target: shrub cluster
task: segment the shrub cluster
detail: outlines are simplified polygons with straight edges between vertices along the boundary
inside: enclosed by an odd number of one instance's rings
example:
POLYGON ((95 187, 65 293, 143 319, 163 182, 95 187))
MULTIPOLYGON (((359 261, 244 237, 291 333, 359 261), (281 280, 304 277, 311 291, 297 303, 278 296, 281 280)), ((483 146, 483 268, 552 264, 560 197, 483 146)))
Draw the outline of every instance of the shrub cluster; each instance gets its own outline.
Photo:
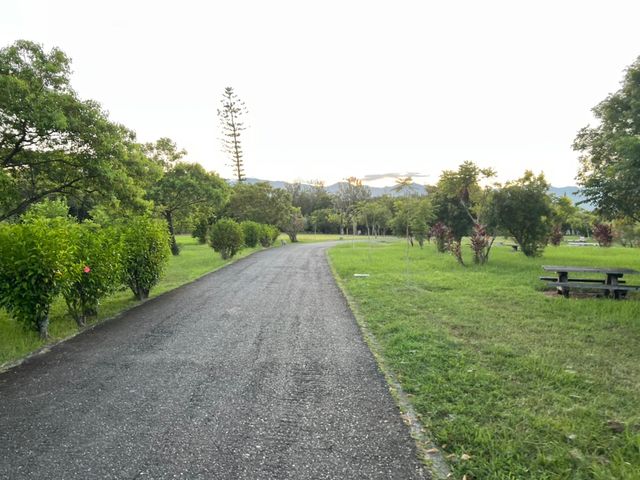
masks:
POLYGON ((278 237, 280 233, 279 229, 272 225, 262 224, 251 221, 246 221, 239 223, 231 219, 221 219, 211 226, 207 235, 210 244, 213 249, 220 254, 223 259, 233 258, 243 246, 251 248, 256 247, 259 242, 261 246, 268 247, 272 245, 278 237))
POLYGON ((84 326, 87 316, 97 314, 99 300, 110 293, 128 286, 139 299, 146 298, 150 290, 158 281, 170 255, 168 233, 165 222, 145 217, 134 218, 116 227, 103 227, 90 222, 79 223, 68 217, 53 217, 36 212, 24 217, 22 223, 0 225, 0 307, 4 307, 15 319, 27 327, 37 330, 42 338, 48 337, 49 312, 54 299, 61 294, 65 299, 69 312, 79 325, 84 326))

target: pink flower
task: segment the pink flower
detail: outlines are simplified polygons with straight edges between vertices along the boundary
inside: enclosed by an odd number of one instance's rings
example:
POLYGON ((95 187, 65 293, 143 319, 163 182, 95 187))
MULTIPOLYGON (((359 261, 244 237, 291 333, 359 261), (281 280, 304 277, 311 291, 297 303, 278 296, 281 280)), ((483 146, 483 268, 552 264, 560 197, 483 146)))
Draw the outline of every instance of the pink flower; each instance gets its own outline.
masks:
POLYGON ((85 274, 86 273, 89 273, 91 270, 89 266, 85 266, 83 270, 85 274))

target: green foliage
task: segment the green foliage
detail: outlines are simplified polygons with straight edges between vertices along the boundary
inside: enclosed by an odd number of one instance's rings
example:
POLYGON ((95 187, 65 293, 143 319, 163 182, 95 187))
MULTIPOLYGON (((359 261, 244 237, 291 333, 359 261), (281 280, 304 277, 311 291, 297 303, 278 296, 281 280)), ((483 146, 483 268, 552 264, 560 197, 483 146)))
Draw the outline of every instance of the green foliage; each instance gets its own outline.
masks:
POLYGON ((265 248, 271 246, 277 239, 280 233, 279 229, 272 225, 262 224, 260 225, 259 240, 260 244, 265 248))
POLYGON ((284 188, 291 196, 293 206, 300 208, 302 215, 306 217, 310 216, 314 211, 324 209, 330 208, 332 204, 331 197, 324 187, 322 182, 316 181, 309 184, 303 184, 300 182, 287 183, 284 188))
POLYGON ((175 239, 174 220, 176 216, 186 217, 198 207, 205 206, 215 212, 219 211, 228 199, 228 188, 225 182, 216 174, 205 170, 201 165, 178 162, 169 167, 159 181, 149 191, 149 198, 153 200, 167 222, 171 239, 171 248, 174 255, 179 255, 179 249, 175 239))
POLYGON ((99 300, 119 289, 121 285, 123 275, 122 254, 123 246, 116 229, 108 227, 102 227, 89 221, 75 226, 74 230, 73 241, 77 246, 74 253, 74 264, 69 273, 63 293, 69 312, 80 326, 85 326, 87 316, 97 316, 99 300))
POLYGON ((48 337, 49 311, 53 300, 63 287, 75 264, 75 242, 69 240, 73 235, 74 224, 66 218, 47 219, 34 217, 27 223, 11 225, 0 225, 0 307, 4 307, 15 319, 27 326, 38 330, 42 339, 48 337))
POLYGON ((483 178, 491 178, 495 173, 490 169, 483 169, 476 166, 473 162, 467 161, 460 165, 457 171, 443 171, 436 186, 428 188, 436 219, 447 226, 453 239, 459 243, 462 237, 470 234, 474 223, 486 223, 482 218, 489 190, 480 188, 479 181, 483 178))
POLYGON ((376 236, 384 233, 391 223, 393 215, 391 210, 392 202, 394 202, 385 197, 363 202, 359 207, 359 214, 361 220, 365 225, 369 234, 376 236))
POLYGON ((253 248, 257 246, 260 239, 260 235, 262 230, 262 225, 252 221, 245 221, 240 223, 243 232, 244 244, 246 247, 253 248))
POLYGON ((640 196, 637 189, 640 184, 640 56, 627 70, 620 90, 610 95, 592 110, 599 122, 596 127, 588 126, 579 131, 573 145, 574 149, 580 152, 581 170, 578 177, 582 193, 589 202, 593 203, 601 214, 610 218, 626 217, 640 222, 640 196))
POLYGON ((371 197, 371 193, 370 189, 355 177, 348 177, 345 182, 340 182, 338 186, 338 190, 335 194, 333 199, 336 212, 339 216, 340 222, 340 233, 342 234, 345 227, 351 224, 354 229, 354 236, 358 214, 358 208, 362 203, 366 201, 371 197))
POLYGON ((231 258, 242 248, 244 241, 242 227, 235 221, 231 219, 221 219, 212 226, 210 231, 209 238, 210 244, 213 249, 221 255, 222 259, 227 259, 231 258))
POLYGON ((628 247, 640 247, 640 222, 635 222, 630 220, 618 221, 614 223, 614 230, 616 239, 620 242, 621 245, 628 247))
POLYGON ((291 242, 297 242, 297 235, 304 230, 305 223, 304 218, 301 213, 299 208, 295 207, 292 207, 289 214, 288 219, 282 224, 282 228, 284 232, 288 235, 291 242))
POLYGON ((22 222, 30 222, 37 218, 65 218, 69 216, 69 207, 67 203, 64 199, 56 199, 54 200, 46 199, 40 202, 32 204, 21 218, 22 222))
POLYGON ((340 229, 340 221, 339 217, 332 208, 324 208, 313 211, 308 218, 309 223, 314 232, 327 233, 338 233, 340 229))
POLYGON ((542 173, 536 177, 528 170, 521 179, 507 183, 504 187, 493 192, 488 209, 488 217, 492 226, 507 231, 520 246, 524 254, 531 257, 539 256, 547 242, 550 231, 550 218, 552 213, 549 198, 546 193, 549 186, 542 173))
POLYGON ((288 221, 292 205, 290 194, 285 190, 271 187, 268 183, 264 182, 251 185, 243 182, 235 184, 232 190, 231 197, 227 209, 228 215, 238 221, 251 220, 260 223, 281 226, 288 221))
POLYGON ((199 244, 205 244, 207 241, 207 237, 211 224, 210 220, 205 216, 199 216, 194 220, 194 224, 192 232, 192 237, 198 239, 199 244))
POLYGON ((150 290, 158 283, 167 264, 171 252, 169 248, 169 240, 166 222, 146 217, 132 217, 121 229, 121 239, 123 247, 122 256, 124 282, 131 290, 138 299, 142 300, 148 297, 150 290))
POLYGON ((22 40, 0 50, 0 221, 22 214, 28 206, 52 195, 65 196, 85 204, 117 198, 133 208, 143 208, 142 189, 138 179, 149 179, 153 177, 153 167, 144 157, 134 142, 134 134, 122 126, 110 122, 97 102, 80 100, 70 86, 70 59, 61 51, 54 48, 47 54, 39 44, 22 40))

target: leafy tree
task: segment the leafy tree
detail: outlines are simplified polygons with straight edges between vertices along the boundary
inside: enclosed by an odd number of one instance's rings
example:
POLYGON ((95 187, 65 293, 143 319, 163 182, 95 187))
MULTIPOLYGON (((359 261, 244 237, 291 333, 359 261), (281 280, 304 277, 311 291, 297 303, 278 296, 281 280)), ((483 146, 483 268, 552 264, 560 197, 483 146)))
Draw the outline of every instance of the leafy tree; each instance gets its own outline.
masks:
POLYGON ((70 59, 60 50, 55 48, 47 53, 37 43, 21 40, 8 47, 0 49, 0 221, 22 213, 32 204, 54 195, 68 197, 80 205, 115 198, 136 208, 143 208, 143 189, 135 178, 152 176, 153 168, 135 145, 133 133, 122 126, 111 123, 96 101, 81 101, 70 86, 70 59))
POLYGON ((225 182, 215 173, 206 171, 201 165, 178 162, 169 168, 149 193, 149 198, 156 203, 168 225, 172 250, 173 255, 179 255, 179 249, 175 238, 174 219, 176 215, 186 216, 197 206, 206 205, 216 210, 220 210, 228 198, 228 188, 225 182))
POLYGON ((231 258, 241 249, 244 242, 243 231, 240 225, 232 219, 221 219, 212 226, 209 237, 211 247, 221 255, 222 259, 227 259, 231 258))
POLYGON ((332 200, 321 181, 312 181, 308 184, 303 184, 298 181, 285 184, 285 189, 291 196, 293 206, 300 208, 302 215, 306 217, 310 215, 316 210, 330 208, 332 204, 332 200))
POLYGON ((123 249, 122 255, 124 283, 128 286, 139 300, 148 299, 149 292, 159 281, 168 262, 170 254, 168 232, 166 222, 148 217, 139 216, 128 219, 121 232, 123 249))
POLYGON ((187 154, 187 151, 183 149, 179 150, 175 142, 169 138, 163 137, 152 143, 147 143, 143 145, 143 151, 146 156, 165 171, 169 170, 187 154))
POLYGON ((282 228, 284 232, 288 235, 291 242, 297 242, 297 234, 304 230, 304 218, 301 213, 299 208, 293 206, 290 211, 288 219, 283 223, 282 228))
POLYGON ((244 102, 239 99, 231 87, 226 87, 221 100, 222 109, 217 109, 223 136, 222 143, 224 152, 230 157, 235 176, 238 182, 243 182, 245 179, 243 153, 240 137, 242 133, 246 128, 242 119, 247 112, 244 102))
POLYGON ((503 188, 493 191, 488 208, 489 223, 492 227, 501 228, 508 232, 520 246, 523 253, 527 256, 536 256, 540 255, 548 239, 550 228, 550 217, 552 213, 549 197, 546 193, 549 187, 543 175, 536 176, 530 171, 526 171, 523 177, 515 181, 507 183, 503 188))
POLYGON ((592 110, 599 123, 596 127, 587 126, 579 131, 573 145, 574 149, 580 152, 581 169, 578 175, 578 179, 581 190, 587 201, 595 205, 601 215, 611 218, 629 218, 640 222, 640 56, 626 71, 621 88, 616 92, 610 95, 592 110))
POLYGON ((370 198, 371 194, 369 187, 363 185, 362 181, 354 177, 348 177, 345 182, 340 182, 336 193, 334 197, 334 207, 339 215, 341 220, 340 231, 341 236, 344 232, 344 227, 349 223, 353 223, 353 234, 356 235, 357 219, 357 207, 359 203, 370 198))
POLYGON ((480 217, 483 206, 486 202, 487 190, 480 186, 480 180, 490 178, 495 175, 493 169, 484 169, 477 166, 472 162, 466 161, 458 167, 458 171, 443 171, 436 186, 428 188, 437 219, 447 225, 453 238, 459 242, 463 236, 469 235, 474 225, 483 223, 480 217))
POLYGON ((640 246, 640 222, 635 222, 629 219, 614 221, 614 228, 615 236, 622 245, 626 247, 636 247, 640 246))
POLYGON ((385 199, 381 198, 375 200, 363 202, 359 207, 359 209, 361 220, 365 225, 368 235, 372 234, 376 237, 384 232, 391 222, 393 216, 390 208, 385 199))
POLYGON ((323 233, 337 233, 340 229, 340 219, 339 217, 332 208, 324 208, 313 211, 313 212, 309 217, 309 223, 315 234, 319 231, 323 233))
POLYGON ((43 339, 48 337, 49 317, 50 308, 55 298, 61 291, 74 265, 76 244, 67 240, 73 237, 73 222, 68 218, 43 218, 33 217, 28 222, 19 224, 0 224, 0 307, 4 308, 17 320, 26 326, 36 329, 43 339))
POLYGON ((275 225, 280 227, 288 220, 291 209, 291 197, 289 193, 282 189, 274 188, 266 182, 262 182, 251 185, 243 182, 244 183, 238 183, 233 187, 227 210, 228 215, 238 221, 251 220, 259 223, 275 225))
POLYGON ((243 232, 244 244, 247 247, 252 248, 256 247, 260 239, 260 235, 262 228, 261 224, 251 221, 245 221, 240 223, 243 232))

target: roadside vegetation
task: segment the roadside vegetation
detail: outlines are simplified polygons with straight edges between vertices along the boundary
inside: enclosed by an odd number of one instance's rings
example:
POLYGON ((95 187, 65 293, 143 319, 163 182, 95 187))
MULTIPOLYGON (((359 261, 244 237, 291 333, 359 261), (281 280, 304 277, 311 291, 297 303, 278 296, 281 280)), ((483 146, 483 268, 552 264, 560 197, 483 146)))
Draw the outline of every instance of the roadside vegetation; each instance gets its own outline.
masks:
MULTIPOLYGON (((10 317, 4 310, 0 309, 0 365, 12 362, 46 345, 51 344, 73 335, 82 330, 69 312, 63 296, 59 296, 53 302, 50 313, 49 339, 41 339, 37 331, 28 329, 10 317)), ((233 260, 224 260, 206 245, 199 244, 196 240, 187 235, 178 235, 177 242, 182 254, 170 258, 163 277, 148 296, 152 298, 190 282, 229 263, 233 260)), ((140 303, 132 294, 131 290, 119 290, 103 298, 100 302, 96 317, 92 316, 87 319, 87 325, 91 325, 116 315, 140 303)), ((263 248, 256 247, 242 250, 234 259, 242 258, 263 248)))
MULTIPOLYGON (((635 249, 561 246, 547 248, 541 257, 531 259, 507 246, 494 246, 491 263, 481 266, 470 263, 472 252, 464 239, 465 268, 451 255, 439 253, 433 243, 414 250, 402 242, 382 243, 359 243, 332 248, 329 255, 339 278, 356 309, 359 317, 379 342, 385 360, 406 390, 424 425, 433 436, 455 472, 455 478, 480 479, 637 479, 640 459, 640 299, 637 293, 622 301, 599 298, 566 298, 546 290, 541 264, 612 266, 619 265, 640 270, 640 258, 635 249), (354 273, 369 273, 369 278, 355 278, 354 273)), ((640 278, 631 274, 629 283, 640 284, 640 278)))

